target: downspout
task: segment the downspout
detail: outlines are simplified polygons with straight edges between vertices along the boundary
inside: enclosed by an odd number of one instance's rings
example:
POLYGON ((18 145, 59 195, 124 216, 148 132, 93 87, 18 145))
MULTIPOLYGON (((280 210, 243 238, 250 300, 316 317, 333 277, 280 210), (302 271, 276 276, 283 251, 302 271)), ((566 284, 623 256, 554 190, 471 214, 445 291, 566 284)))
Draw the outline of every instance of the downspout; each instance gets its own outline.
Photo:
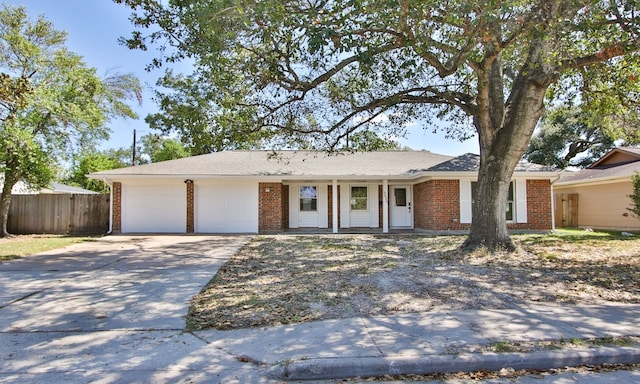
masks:
POLYGON ((110 189, 109 210, 109 226, 107 234, 111 235, 113 231, 113 187, 112 183, 107 182, 107 178, 103 176, 103 182, 108 185, 110 189))

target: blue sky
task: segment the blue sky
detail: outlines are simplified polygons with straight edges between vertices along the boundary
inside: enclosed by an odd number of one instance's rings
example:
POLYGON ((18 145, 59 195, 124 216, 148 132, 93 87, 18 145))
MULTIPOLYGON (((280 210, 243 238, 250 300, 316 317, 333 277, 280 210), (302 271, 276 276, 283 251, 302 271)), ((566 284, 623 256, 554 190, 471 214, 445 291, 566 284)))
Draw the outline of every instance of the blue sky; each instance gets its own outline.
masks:
MULTIPOLYGON (((128 19, 130 12, 128 8, 114 3, 110 0, 3 0, 10 5, 24 5, 32 19, 40 15, 51 21, 56 29, 68 32, 67 47, 72 51, 83 56, 87 64, 98 69, 98 73, 103 74, 109 71, 115 71, 123 73, 132 73, 139 77, 145 87, 142 106, 136 106, 136 111, 141 117, 137 120, 114 120, 111 125, 112 132, 110 141, 100 146, 104 148, 114 148, 131 146, 135 128, 138 137, 152 131, 143 120, 147 114, 157 112, 157 108, 151 99, 156 80, 162 73, 158 70, 146 72, 145 67, 154 56, 155 52, 132 51, 116 42, 119 37, 129 35, 133 28, 128 19)), ((432 134, 430 129, 424 129, 417 124, 409 127, 407 138, 399 140, 402 144, 416 150, 428 150, 432 152, 456 156, 469 152, 478 153, 478 144, 475 138, 461 143, 456 140, 445 139, 443 134, 432 134)), ((188 72, 188 67, 182 69, 188 72)))

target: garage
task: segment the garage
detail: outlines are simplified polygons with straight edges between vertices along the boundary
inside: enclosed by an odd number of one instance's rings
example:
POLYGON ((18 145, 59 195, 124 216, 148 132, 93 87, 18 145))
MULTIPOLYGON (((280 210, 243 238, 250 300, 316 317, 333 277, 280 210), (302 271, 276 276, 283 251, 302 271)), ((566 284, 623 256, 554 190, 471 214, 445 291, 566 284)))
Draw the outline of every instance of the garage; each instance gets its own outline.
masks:
POLYGON ((258 184, 254 182, 239 182, 198 182, 195 186, 195 194, 194 198, 195 208, 195 232, 200 233, 258 233, 258 184))
POLYGON ((174 183, 145 185, 122 185, 122 233, 186 233, 186 189, 184 183, 180 182, 179 184, 174 183))

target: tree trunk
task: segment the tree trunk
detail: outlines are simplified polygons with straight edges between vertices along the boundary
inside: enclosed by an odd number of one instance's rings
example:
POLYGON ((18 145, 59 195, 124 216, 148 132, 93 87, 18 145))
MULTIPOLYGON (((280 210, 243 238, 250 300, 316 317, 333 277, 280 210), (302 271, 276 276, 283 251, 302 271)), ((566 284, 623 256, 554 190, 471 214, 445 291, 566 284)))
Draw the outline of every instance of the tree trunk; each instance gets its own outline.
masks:
POLYGON ((16 183, 15 179, 14 181, 5 171, 4 177, 5 176, 1 195, 0 196, 0 221, 1 225, 0 234, 0 238, 8 237, 10 235, 7 229, 8 217, 11 201, 11 192, 13 187, 16 183))
POLYGON ((480 166, 478 177, 476 200, 473 205, 471 231, 463 246, 464 249, 473 250, 479 248, 485 248, 491 251, 500 250, 511 251, 515 250, 515 246, 511 239, 507 229, 506 214, 507 199, 509 187, 514 169, 520 159, 517 154, 502 145, 495 145, 490 148, 482 148, 481 153, 480 166))
POLYGON ((477 113, 474 117, 474 123, 478 132, 480 153, 480 163, 476 199, 472 211, 472 221, 470 233, 462 247, 468 250, 483 248, 493 251, 499 250, 514 251, 515 247, 507 230, 506 211, 509 186, 515 169, 525 152, 537 123, 544 112, 543 100, 551 77, 540 76, 541 72, 532 70, 527 76, 521 76, 515 80, 509 99, 505 102, 503 96, 498 87, 502 82, 500 70, 492 70, 486 78, 486 92, 479 92, 477 113))

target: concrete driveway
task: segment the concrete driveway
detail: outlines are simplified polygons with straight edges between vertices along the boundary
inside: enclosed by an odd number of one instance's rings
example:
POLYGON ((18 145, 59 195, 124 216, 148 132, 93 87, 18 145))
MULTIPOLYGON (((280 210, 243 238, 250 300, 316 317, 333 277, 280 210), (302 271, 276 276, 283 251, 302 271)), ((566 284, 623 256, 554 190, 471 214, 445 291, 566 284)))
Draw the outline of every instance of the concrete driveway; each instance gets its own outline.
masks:
POLYGON ((124 382, 260 382, 255 366, 237 361, 236 357, 207 345, 206 341, 183 331, 190 298, 199 292, 228 258, 250 240, 249 236, 112 236, 62 249, 0 264, 0 382, 14 383, 87 382, 113 383, 124 382))

